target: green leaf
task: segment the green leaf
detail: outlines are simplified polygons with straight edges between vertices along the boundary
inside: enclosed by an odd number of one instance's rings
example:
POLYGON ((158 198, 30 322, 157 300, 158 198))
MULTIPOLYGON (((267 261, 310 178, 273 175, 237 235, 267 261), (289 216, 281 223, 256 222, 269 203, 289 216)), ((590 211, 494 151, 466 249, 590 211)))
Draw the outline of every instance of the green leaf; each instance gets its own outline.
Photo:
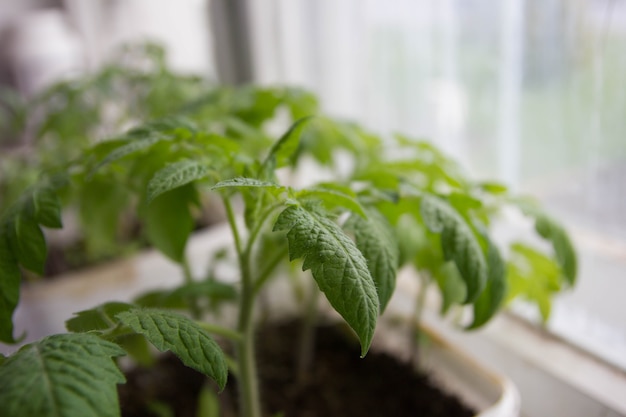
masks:
POLYGON ((175 262, 182 263, 184 259, 186 243, 193 229, 194 222, 190 210, 190 205, 196 200, 196 194, 193 184, 187 184, 159 196, 153 200, 151 204, 143 207, 143 216, 145 223, 145 229, 147 237, 150 243, 175 262))
POLYGON ((87 332, 95 330, 106 330, 114 327, 117 323, 116 315, 120 313, 135 308, 131 304, 120 302, 109 302, 91 309, 81 311, 73 314, 76 316, 68 320, 65 323, 67 330, 71 332, 87 332))
POLYGON ((466 213, 469 211, 479 209, 482 207, 482 202, 478 199, 470 195, 464 193, 458 192, 453 192, 449 194, 448 199, 449 203, 460 213, 466 213))
POLYGON ((168 139, 165 135, 155 134, 150 136, 130 139, 120 146, 114 149, 91 170, 90 175, 93 175, 95 172, 103 167, 134 153, 139 151, 148 149, 158 142, 168 139))
POLYGON ((297 192, 295 196, 300 201, 304 202, 308 200, 321 201, 327 210, 331 210, 337 207, 344 207, 361 216, 366 217, 365 211, 362 205, 358 201, 352 192, 348 189, 349 193, 338 189, 322 186, 319 186, 302 190, 297 192))
POLYGON ((84 231, 86 250, 89 256, 96 257, 115 252, 118 247, 118 226, 120 218, 127 206, 129 195, 126 189, 118 184, 113 177, 98 175, 80 185, 79 192, 79 210, 81 226, 84 231))
POLYGON ((64 334, 46 337, 38 342, 27 345, 8 358, 0 368, 0 402, 3 416, 8 417, 36 416, 41 417, 116 417, 120 416, 116 385, 126 380, 111 358, 125 354, 121 347, 89 334, 64 334))
POLYGON ((383 215, 374 209, 368 208, 366 219, 354 214, 349 218, 345 226, 346 229, 354 231, 357 247, 365 257, 371 275, 376 285, 379 300, 381 315, 394 291, 398 264, 399 250, 392 228, 383 215))
POLYGON ((4 235, 0 235, 0 332, 0 341, 7 343, 14 343, 12 316, 19 300, 19 293, 21 276, 18 261, 15 257, 7 239, 4 235))
POLYGON ((536 304, 544 321, 548 320, 551 310, 551 299, 552 295, 561 289, 561 268, 554 260, 533 248, 523 244, 517 243, 511 244, 511 255, 507 267, 507 280, 509 289, 507 295, 507 302, 517 297, 522 297, 536 304))
POLYGON ((51 188, 45 187, 35 188, 32 197, 35 220, 41 225, 52 228, 62 228, 61 213, 61 206, 56 193, 51 188))
POLYGON ((441 244, 445 259, 454 261, 467 287, 466 303, 474 302, 485 286, 487 278, 487 264, 479 242, 470 227, 458 213, 446 202, 431 195, 424 195, 421 205, 421 214, 424 221, 429 230, 434 233, 441 233, 441 244))
POLYGON ((166 192, 197 180, 207 177, 210 174, 208 168, 200 162, 186 159, 168 165, 164 168, 156 172, 149 182, 147 189, 147 202, 149 203, 158 196, 166 192))
POLYGON ((47 248, 45 238, 41 229, 34 218, 24 212, 18 212, 9 224, 10 229, 9 238, 12 250, 21 265, 30 270, 43 276, 47 252, 47 248))
POLYGON ((275 142, 265 160, 263 165, 267 167, 270 162, 275 160, 276 168, 280 168, 289 165, 293 156, 296 152, 304 129, 307 123, 313 119, 312 115, 297 120, 279 140, 275 142))
POLYGON ((136 332, 143 335, 158 349, 162 352, 168 350, 172 352, 180 358, 186 366, 190 367, 214 379, 222 390, 225 385, 228 371, 223 352, 217 344, 204 330, 191 320, 183 316, 166 311, 150 309, 136 309, 118 315, 119 320, 136 332))
POLYGON ((319 112, 319 104, 315 95, 299 88, 287 88, 285 92, 285 100, 291 114, 293 120, 297 120, 306 116, 310 116, 319 112))
POLYGON ((430 253, 434 250, 441 252, 439 241, 435 247, 429 242, 425 227, 420 223, 412 215, 401 215, 396 221, 395 231, 399 248, 399 265, 402 266, 411 262, 415 262, 418 268, 422 268, 426 266, 421 263, 419 257, 420 251, 427 251, 426 261, 430 261, 433 258, 430 253))
POLYGON ((61 227, 60 210, 60 205, 55 192, 65 185, 65 175, 58 175, 49 178, 24 192, 22 196, 5 211, 0 218, 0 340, 9 343, 14 343, 13 333, 12 316, 19 298, 19 285, 21 277, 20 264, 25 268, 43 275, 47 253, 47 248, 45 238, 39 224, 51 227, 61 227))
POLYGON ((179 296, 182 297, 194 296, 199 297, 205 297, 213 301, 227 301, 236 299, 237 295, 235 288, 232 284, 225 283, 214 280, 204 280, 206 281, 193 282, 183 285, 175 289, 171 294, 175 297, 179 296))
POLYGON ((249 124, 245 121, 235 117, 226 117, 224 120, 224 124, 228 129, 226 133, 230 138, 232 136, 240 138, 255 138, 257 139, 263 135, 262 131, 258 128, 249 124))
POLYGON ((188 308, 189 298, 191 297, 198 298, 202 297, 206 298, 213 304, 224 301, 231 301, 237 298, 237 294, 235 289, 232 285, 212 280, 204 281, 194 282, 183 285, 173 290, 156 290, 146 293, 134 300, 135 303, 143 307, 183 309, 188 308))
POLYGON ((504 185, 500 183, 494 182, 482 182, 477 184, 478 188, 486 192, 491 194, 498 195, 504 194, 508 192, 508 188, 504 185))
POLYGON ((454 262, 449 261, 439 265, 435 269, 430 271, 437 283, 441 292, 442 300, 441 313, 445 314, 453 304, 461 303, 465 300, 467 292, 466 286, 454 262))
POLYGON ((134 362, 141 366, 148 367, 155 366, 156 358, 149 343, 143 335, 132 333, 131 334, 125 333, 126 334, 115 335, 114 341, 124 349, 128 355, 128 356, 132 358, 134 362))
POLYGON ((236 177, 238 178, 234 178, 222 181, 209 188, 212 190, 216 190, 228 188, 263 188, 273 190, 271 189, 283 191, 286 188, 272 182, 259 180, 252 178, 236 177))
POLYGON ((474 313, 473 321, 467 329, 475 329, 480 327, 489 321, 498 310, 504 301, 507 291, 506 266, 497 247, 490 240, 487 258, 489 272, 487 283, 485 289, 476 300, 473 307, 474 313))
POLYGON ((559 224, 545 215, 541 215, 536 218, 535 228, 541 236, 551 242, 554 249, 557 260, 561 267, 564 275, 569 285, 574 285, 576 281, 578 267, 577 264, 577 257, 575 251, 567 233, 559 224))
POLYGON ((563 227, 537 207, 535 202, 526 198, 520 198, 512 200, 525 214, 535 219, 535 228, 537 233, 552 244, 556 258, 569 285, 574 285, 576 281, 578 267, 577 256, 572 243, 567 233, 563 227))
POLYGON ((188 119, 180 117, 166 117, 157 119, 136 127, 130 130, 127 135, 136 138, 152 137, 168 133, 173 133, 181 135, 192 136, 196 131, 196 127, 194 123, 188 119))
POLYGON ((261 88, 251 86, 241 87, 233 91, 233 107, 231 110, 238 117, 254 126, 259 126, 265 121, 273 117, 276 109, 281 103, 281 92, 275 88, 261 88))
POLYGON ((352 240, 347 236, 336 223, 317 213, 309 211, 299 206, 289 206, 279 216, 274 226, 274 231, 287 231, 290 260, 304 257, 303 270, 311 269, 314 279, 333 307, 346 321, 360 338, 363 357, 367 352, 371 343, 379 311, 379 302, 374 281, 367 267, 367 262, 352 240))

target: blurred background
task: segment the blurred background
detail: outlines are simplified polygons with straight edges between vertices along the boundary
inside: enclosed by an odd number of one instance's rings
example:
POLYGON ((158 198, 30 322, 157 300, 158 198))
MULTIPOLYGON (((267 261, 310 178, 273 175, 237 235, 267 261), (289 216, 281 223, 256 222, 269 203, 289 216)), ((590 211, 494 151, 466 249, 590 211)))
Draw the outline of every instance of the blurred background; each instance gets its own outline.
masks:
MULTIPOLYGON (((222 83, 290 84, 317 92, 326 113, 360 122, 383 135, 398 132, 432 141, 461 162, 474 177, 500 179, 517 191, 534 195, 571 230, 582 260, 579 286, 556 300, 548 329, 626 373, 626 201, 626 1, 622 0, 418 0, 59 0, 0 0, 0 88, 17 90, 20 99, 27 100, 55 82, 98 70, 123 44, 151 40, 166 47, 168 66, 183 74, 195 74, 222 83)), ((0 117, 0 153, 23 152, 27 139, 11 135, 12 114, 5 112, 0 117)), ((513 307, 522 317, 535 314, 522 304, 513 307)))

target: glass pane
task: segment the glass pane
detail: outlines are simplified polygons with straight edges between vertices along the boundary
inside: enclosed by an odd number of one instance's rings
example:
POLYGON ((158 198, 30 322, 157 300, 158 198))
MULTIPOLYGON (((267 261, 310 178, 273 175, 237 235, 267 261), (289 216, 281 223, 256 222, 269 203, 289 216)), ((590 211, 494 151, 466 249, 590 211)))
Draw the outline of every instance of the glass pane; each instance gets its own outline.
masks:
POLYGON ((386 135, 396 130, 417 137, 428 138, 461 161, 474 176, 502 179, 519 191, 534 194, 572 231, 581 256, 580 279, 577 289, 558 298, 549 326, 556 332, 626 368, 626 306, 621 299, 626 290, 626 3, 609 0, 549 0, 538 2, 519 0, 490 1, 486 0, 344 0, 275 0, 252 12, 255 33, 256 70, 263 82, 296 82, 318 92, 326 110, 338 116, 353 118, 386 135))

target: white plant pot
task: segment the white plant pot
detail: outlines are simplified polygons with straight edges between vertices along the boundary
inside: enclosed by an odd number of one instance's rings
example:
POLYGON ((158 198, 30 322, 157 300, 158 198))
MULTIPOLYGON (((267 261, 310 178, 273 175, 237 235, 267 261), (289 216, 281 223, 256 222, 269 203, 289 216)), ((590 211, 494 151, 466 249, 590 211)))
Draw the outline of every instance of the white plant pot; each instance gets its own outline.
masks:
MULTIPOLYGON (((510 379, 491 369, 464 352, 460 347, 453 344, 447 340, 434 328, 421 325, 421 331, 427 341, 419 346, 419 359, 420 369, 430 376, 435 383, 446 391, 454 394, 465 403, 478 411, 476 417, 520 417, 520 397, 517 389, 510 379)), ((412 346, 407 337, 408 332, 405 320, 392 322, 383 319, 379 325, 375 348, 384 350, 402 356, 410 355, 407 349, 412 346), (397 328, 399 322, 402 328, 397 328)))
MULTIPOLYGON (((51 334, 65 331, 64 322, 75 312, 92 307, 106 301, 130 301, 137 295, 149 289, 172 287, 183 281, 178 267, 153 251, 147 251, 129 259, 118 261, 36 284, 24 286, 15 316, 16 334, 27 331, 26 343, 51 334)), ((492 370, 445 339, 433 328, 423 328, 430 342, 420 348, 420 363, 442 387, 461 398, 478 411, 477 417, 520 417, 520 401, 518 391, 508 378, 492 370)), ((394 304, 393 298, 378 326, 373 348, 385 350, 401 356, 409 354, 406 318, 394 304)), ((188 253, 193 272, 198 273, 206 268, 210 253, 230 243, 230 231, 223 225, 195 235, 189 242, 188 253)), ((293 305, 276 306, 276 300, 294 300, 288 296, 279 296, 280 292, 272 291, 272 309, 288 312, 293 309, 293 305)), ((0 352, 7 354, 18 348, 14 346, 0 345, 0 352)))

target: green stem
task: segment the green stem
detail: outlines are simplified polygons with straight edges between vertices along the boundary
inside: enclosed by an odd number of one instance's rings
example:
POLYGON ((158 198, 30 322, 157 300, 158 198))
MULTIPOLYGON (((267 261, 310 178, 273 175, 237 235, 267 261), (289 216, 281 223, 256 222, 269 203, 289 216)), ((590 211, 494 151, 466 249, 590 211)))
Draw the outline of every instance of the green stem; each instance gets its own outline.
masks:
POLYGON ((231 374, 232 374, 237 378, 239 378, 239 370, 237 361, 232 356, 228 355, 225 354, 225 360, 229 369, 231 374))
MULTIPOLYGON (((190 311, 193 318, 197 320, 202 316, 201 310, 198 304, 198 301, 194 295, 189 295, 187 298, 190 307, 190 311)), ((186 284, 190 284, 194 282, 193 276, 189 264, 188 259, 185 257, 181 265, 183 270, 184 279, 186 284)))
POLYGON ((231 329, 224 327, 207 323, 200 321, 196 321, 196 324, 201 327, 209 333, 219 335, 234 341, 239 341, 243 338, 241 334, 231 329))
POLYGON ((231 202, 227 197, 224 197, 223 200, 228 220, 234 240, 236 249, 240 258, 242 254, 241 236, 240 236, 231 202))
POLYGON ((245 249, 243 249, 232 206, 228 198, 223 197, 224 204, 235 243, 241 276, 241 289, 237 330, 241 337, 236 343, 237 357, 237 367, 239 374, 238 382, 239 386, 240 413, 241 417, 261 417, 261 411, 255 352, 255 333, 253 312, 255 296, 254 289, 254 281, 251 273, 250 260, 251 249, 253 245, 253 240, 250 235, 245 249))
POLYGON ((315 338, 315 325, 317 324, 318 308, 318 301, 320 292, 314 280, 310 280, 312 284, 307 298, 308 298, 304 313, 304 320, 300 335, 299 346, 297 360, 297 373, 296 377, 299 382, 305 381, 306 377, 310 370, 311 364, 313 362, 315 338))
POLYGON ((261 272, 257 280, 255 281, 253 290, 256 295, 268 279, 272 276, 272 272, 274 271, 276 267, 285 256, 285 252, 279 250, 276 254, 261 272))
POLYGON ((250 272, 249 258, 247 253, 241 256, 242 287, 240 303, 240 312, 238 324, 238 330, 243 337, 237 343, 237 355, 239 374, 240 399, 242 415, 244 417, 261 417, 261 412, 255 354, 255 334, 253 313, 254 307, 254 291, 252 279, 250 272))
POLYGON ((255 226, 252 230, 250 234, 249 243, 251 243, 255 241, 258 235, 262 229, 265 221, 274 210, 279 207, 283 205, 282 201, 281 203, 274 204, 270 206, 257 217, 259 219, 255 226))
POLYGON ((126 336, 126 335, 135 334, 135 332, 126 328, 120 323, 118 323, 113 327, 104 331, 99 334, 100 337, 106 340, 113 340, 119 337, 126 336))

